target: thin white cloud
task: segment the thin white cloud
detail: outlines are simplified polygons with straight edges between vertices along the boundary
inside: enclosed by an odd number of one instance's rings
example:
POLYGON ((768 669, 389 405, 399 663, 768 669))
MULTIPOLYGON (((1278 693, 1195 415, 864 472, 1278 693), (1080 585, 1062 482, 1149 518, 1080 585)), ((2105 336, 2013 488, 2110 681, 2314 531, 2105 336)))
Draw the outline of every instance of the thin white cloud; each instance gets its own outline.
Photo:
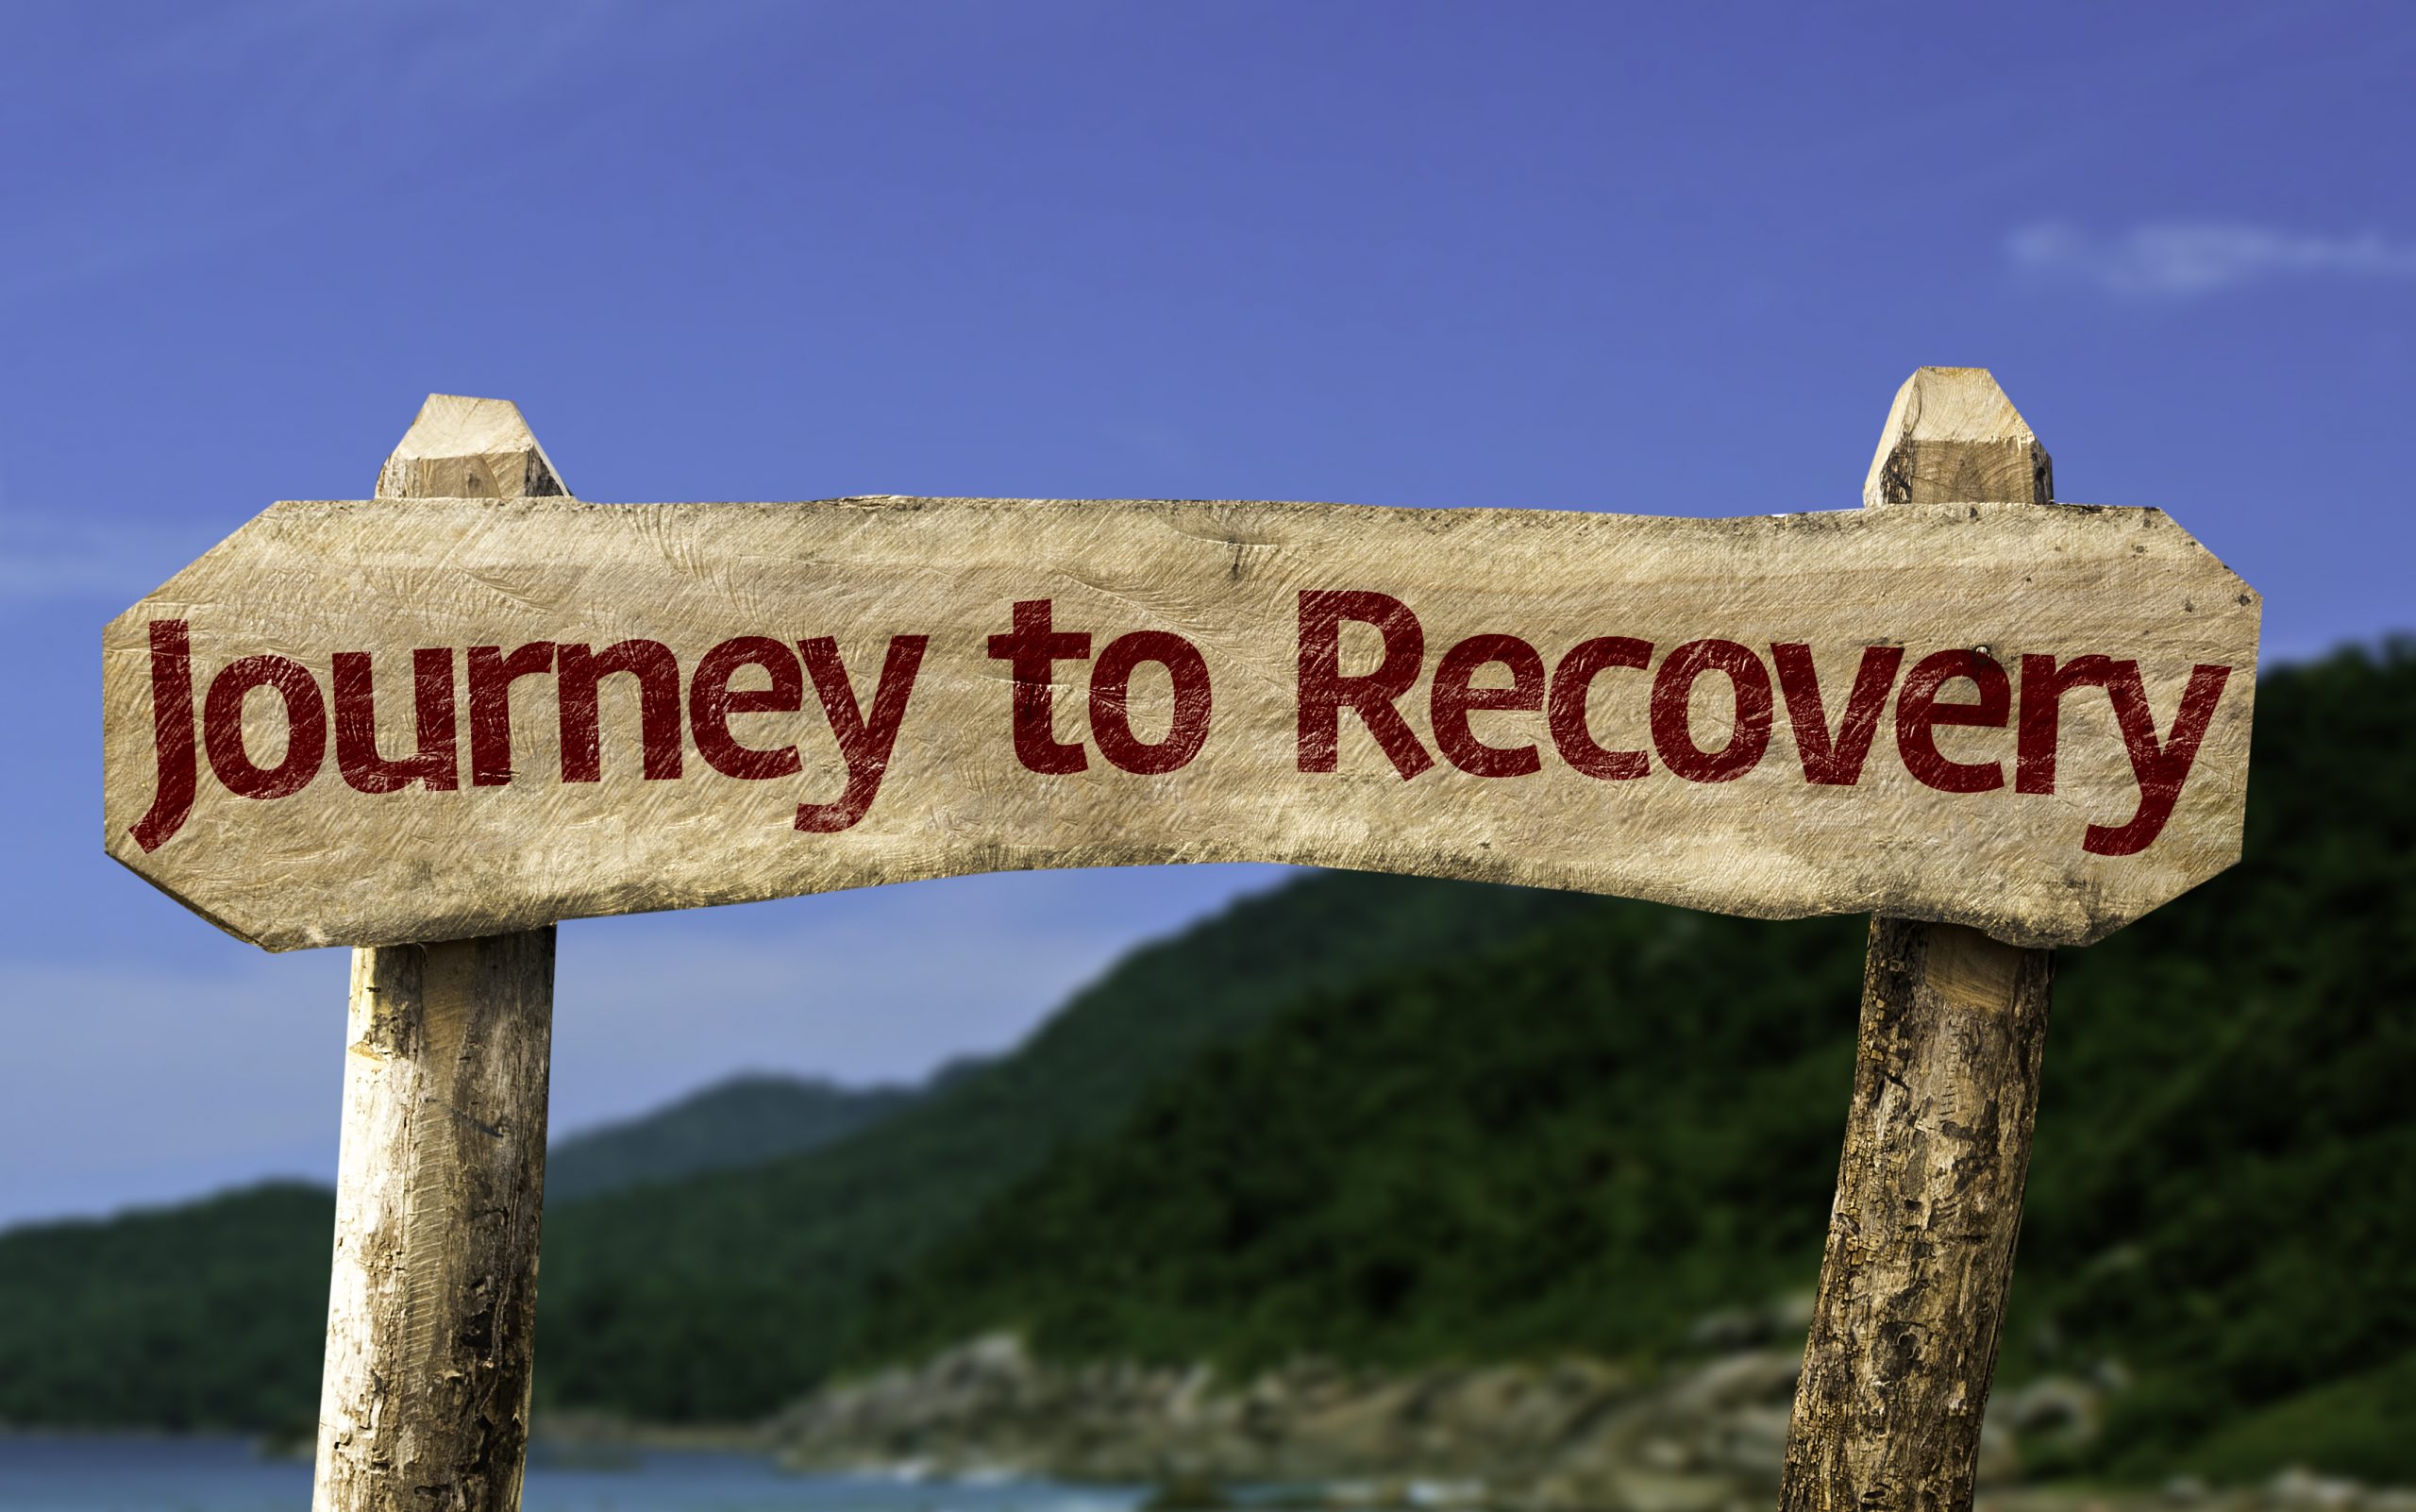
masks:
POLYGON ((2416 279, 2416 242, 2393 240, 2373 231, 2340 236, 2234 222, 2181 221, 2141 223, 2116 233, 2100 233, 2057 220, 2022 226, 2007 237, 2005 254, 2016 272, 2028 277, 2088 283, 2119 297, 2191 298, 2280 278, 2416 279))

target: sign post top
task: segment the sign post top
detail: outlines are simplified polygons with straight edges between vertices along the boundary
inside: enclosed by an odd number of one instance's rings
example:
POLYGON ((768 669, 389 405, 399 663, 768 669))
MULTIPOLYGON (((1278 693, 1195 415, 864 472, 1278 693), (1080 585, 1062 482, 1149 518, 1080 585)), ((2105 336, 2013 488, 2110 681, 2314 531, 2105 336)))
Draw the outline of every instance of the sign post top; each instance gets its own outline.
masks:
POLYGON ((1863 504, 1870 508, 1914 502, 1976 501, 2044 504, 2054 501, 2050 455, 1987 368, 1929 366, 1919 368, 1899 387, 1863 488, 1863 504))
POLYGON ((430 394, 406 434, 380 469, 375 494, 379 498, 483 497, 500 499, 569 496, 569 492, 513 403, 508 400, 430 394))

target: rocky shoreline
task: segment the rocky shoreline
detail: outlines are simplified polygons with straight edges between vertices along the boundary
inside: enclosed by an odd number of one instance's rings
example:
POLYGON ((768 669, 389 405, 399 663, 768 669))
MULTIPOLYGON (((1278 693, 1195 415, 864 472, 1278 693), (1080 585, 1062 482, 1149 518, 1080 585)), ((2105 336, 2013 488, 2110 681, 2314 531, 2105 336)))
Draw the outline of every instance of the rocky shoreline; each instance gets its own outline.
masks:
MULTIPOLYGON (((1380 1373, 1307 1359, 1235 1382, 1204 1368, 1040 1361, 1009 1335, 976 1339, 918 1363, 829 1387, 775 1419, 764 1430, 784 1462, 802 1470, 908 1469, 939 1477, 1005 1473, 1161 1487, 1161 1507, 1221 1505, 1229 1487, 1255 1487, 1253 1501, 1331 1507, 1468 1507, 1501 1512, 1762 1512, 1773 1505, 1801 1351, 1776 1342, 1802 1333, 1790 1307, 1706 1320, 1703 1353, 1652 1369, 1589 1358, 1380 1373)), ((2416 1512, 2416 1490, 2379 1489, 2291 1471, 2262 1487, 2218 1492, 2183 1480, 2154 1493, 2022 1484, 2023 1454, 2095 1433, 2099 1388, 2057 1377, 2004 1395, 1992 1404, 1982 1450, 1980 1506, 2000 1512, 2192 1506, 2215 1512, 2416 1512)))
POLYGON ((976 1340, 919 1364, 824 1391, 774 1420, 771 1433, 789 1463, 814 1470, 914 1465, 939 1475, 1016 1471, 1059 1479, 1194 1487, 1342 1485, 1346 1500, 1483 1505, 1520 1512, 1668 1512, 1770 1504, 1799 1359, 1783 1351, 1746 1350, 1650 1379, 1623 1366, 1589 1359, 1379 1375, 1305 1360, 1235 1385, 1207 1369, 1102 1363, 1062 1368, 1034 1360, 1013 1336, 976 1340))

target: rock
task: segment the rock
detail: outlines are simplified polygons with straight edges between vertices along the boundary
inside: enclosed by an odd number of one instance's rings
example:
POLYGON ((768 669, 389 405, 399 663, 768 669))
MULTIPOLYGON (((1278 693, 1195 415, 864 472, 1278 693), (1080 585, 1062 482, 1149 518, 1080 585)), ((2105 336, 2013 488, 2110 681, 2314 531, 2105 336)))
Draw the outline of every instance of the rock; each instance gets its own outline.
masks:
POLYGON ((2077 1449, 2094 1442, 2103 1426, 2103 1387, 2070 1376, 2054 1375, 2035 1379, 2018 1390, 1991 1400, 1989 1418, 2022 1439, 2061 1449, 2077 1449))
POLYGON ((1815 1316, 1817 1304, 1817 1293, 1809 1288, 1781 1297, 1770 1308, 1775 1333, 1780 1336, 1807 1335, 1815 1316))
POLYGON ((1619 1477, 1616 1483, 1617 1505, 1628 1512, 1717 1512, 1740 1501, 1738 1487, 1728 1478, 1708 1476, 1659 1476, 1645 1474, 1630 1474, 1619 1477))
POLYGON ((1782 1464, 1792 1409, 1789 1405, 1750 1404, 1732 1411, 1711 1438, 1708 1459, 1713 1466, 1728 1473, 1761 1478, 1771 1476, 1782 1464))
POLYGON ((1690 1327, 1684 1339, 1685 1348, 1695 1352, 1727 1352, 1755 1347, 1766 1341, 1768 1335, 1766 1316, 1758 1310, 1738 1308, 1723 1310, 1705 1316, 1690 1327))
POLYGON ((1732 1355, 1711 1362, 1676 1380, 1666 1394, 1671 1405, 1682 1410, 1711 1413, 1741 1406, 1770 1404, 1790 1405, 1802 1363, 1801 1348, 1790 1351, 1764 1351, 1732 1355))
POLYGON ((1984 1420, 1975 1466, 1975 1484, 1980 1487, 2003 1487, 2019 1481, 2022 1474, 2022 1460, 2016 1436, 1992 1416, 1984 1420))
MULTIPOLYGON (((1496 1512, 1705 1512, 1717 1506, 1766 1508, 1776 1494, 1800 1364, 1802 1298, 1706 1321, 1697 1338, 1741 1336, 1736 1317, 1752 1313, 1768 1345, 1678 1360, 1654 1371, 1583 1357, 1381 1373, 1304 1357, 1239 1380, 1204 1367, 1105 1361, 1065 1366, 1036 1359, 1011 1335, 979 1337, 919 1363, 830 1386, 781 1415, 769 1431, 787 1463, 805 1469, 854 1469, 913 1461, 943 1475, 986 1466, 1068 1479, 1160 1486, 1168 1502, 1236 1485, 1313 1487, 1335 1505, 1436 1508, 1483 1505, 1496 1512)), ((1998 1394, 1981 1436, 1979 1480, 2000 1512, 2072 1512, 2072 1487, 2006 1489, 2020 1480, 2024 1445, 2085 1446, 2101 1432, 2106 1387, 2091 1379, 2058 1374, 1998 1394)), ((2253 1501, 2175 1482, 2159 1503, 2152 1493, 2105 1499, 2109 1506, 2197 1505, 2218 1512, 2416 1512, 2416 1497, 2401 1503, 2302 1470, 2276 1478, 2253 1501)))
POLYGON ((2304 1467, 2294 1466, 2278 1472, 2263 1489, 2268 1503, 2289 1512, 2341 1512, 2359 1504, 2361 1487, 2356 1482, 2321 1476, 2304 1467))

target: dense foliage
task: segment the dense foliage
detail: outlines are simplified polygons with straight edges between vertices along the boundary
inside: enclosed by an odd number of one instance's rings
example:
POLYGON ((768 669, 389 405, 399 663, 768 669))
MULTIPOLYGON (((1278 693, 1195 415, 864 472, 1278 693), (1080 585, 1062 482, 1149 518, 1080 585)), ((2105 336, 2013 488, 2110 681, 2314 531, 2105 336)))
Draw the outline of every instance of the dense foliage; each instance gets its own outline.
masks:
POLYGON ((2106 1442, 2115 1468, 2147 1470, 2183 1452, 2227 1474, 2304 1458, 2341 1471, 2416 1482, 2416 642, 2396 641, 2378 656, 2352 653, 2260 680, 2245 862, 2185 899, 2067 962, 2058 980, 2008 1359, 2015 1370, 2118 1359, 2135 1383, 2115 1397, 2106 1442))
POLYGON ((1851 919, 1775 926, 1606 902, 1581 916, 1490 951, 1307 998, 1257 1036, 1210 1051, 1150 1095, 1119 1132, 1055 1160, 881 1294, 857 1349, 868 1360, 912 1352, 1000 1324, 1026 1330, 1041 1352, 1267 1366, 1303 1350, 1387 1363, 1584 1349, 1617 1353, 1670 1343, 1705 1312, 1808 1284, 1816 1269, 1849 1080, 1862 930, 1851 919))
POLYGON ((177 1429, 234 1426, 284 1428, 315 1414, 318 1361, 327 1315, 333 1201, 324 1189, 299 1184, 272 1184, 178 1207, 135 1212, 106 1220, 46 1224, 0 1234, 0 1423, 144 1424, 177 1429))
MULTIPOLYGON (((334 1205, 323 1187, 277 1182, 185 1204, 126 1214, 109 1220, 46 1223, 0 1234, 0 1423, 132 1424, 174 1428, 268 1428, 291 1436, 314 1420, 334 1205)), ((647 1116, 559 1141, 548 1152, 547 1191, 556 1202, 816 1147, 897 1110, 914 1096, 902 1088, 849 1089, 792 1078, 747 1075, 712 1086, 647 1116)))
MULTIPOLYGON (((1058 1158, 881 1294, 858 1350, 869 1361, 988 1328, 1021 1327, 1046 1351, 1263 1364, 1303 1349, 1376 1361, 1665 1347, 1708 1309, 1814 1283, 1850 1073, 1859 934, 1842 920, 1769 926, 1607 901, 1553 928, 1494 949, 1307 997, 1252 1038, 1207 1053, 1151 1093, 1117 1134, 1058 1158)), ((2079 1463, 2091 1470, 2157 1471, 2184 1462, 2236 1475, 2307 1458, 2342 1472, 2416 1479, 2416 811, 2406 757, 2416 731, 2416 648, 2401 643, 2379 658, 2350 653, 2263 682, 2246 862, 2104 945, 2062 956, 2005 1368, 2010 1377, 2057 1370, 2117 1383, 2108 1433, 2079 1463)))
MULTIPOLYGON (((561 1205, 548 1214, 539 1388, 548 1400, 657 1418, 734 1418, 767 1411, 839 1365, 869 1365, 992 1327, 1024 1327, 1046 1352, 1259 1363, 1305 1350, 1379 1363, 1667 1347, 1701 1314, 1812 1285, 1848 1084, 1861 933, 1854 920, 1765 925, 1617 902, 1377 877, 1313 876, 1131 956, 1025 1046, 813 1152, 561 1205)), ((2246 863, 2101 946, 2063 955, 2005 1375, 2058 1371, 2116 1383, 2108 1433, 2076 1469, 2250 1475, 2293 1460, 2386 1479, 2416 1477, 2416 647, 2402 643, 2263 678, 2246 863)), ((325 1196, 272 1188, 172 1213, 0 1235, 0 1419, 267 1422, 310 1401, 325 1280, 325 1196)))
POLYGON ((768 1411, 821 1377, 834 1363, 869 1286, 969 1220, 1003 1188, 1067 1143, 1111 1131, 1143 1090, 1210 1047, 1250 1033, 1303 991, 1356 980, 1398 963, 1444 960, 1591 905, 1569 895, 1371 876, 1322 875, 1243 901, 1176 937, 1132 952, 1012 1055, 962 1073, 924 1100, 851 1138, 795 1159, 569 1206, 548 1215, 538 1389, 545 1399, 654 1418, 735 1418, 768 1411))

